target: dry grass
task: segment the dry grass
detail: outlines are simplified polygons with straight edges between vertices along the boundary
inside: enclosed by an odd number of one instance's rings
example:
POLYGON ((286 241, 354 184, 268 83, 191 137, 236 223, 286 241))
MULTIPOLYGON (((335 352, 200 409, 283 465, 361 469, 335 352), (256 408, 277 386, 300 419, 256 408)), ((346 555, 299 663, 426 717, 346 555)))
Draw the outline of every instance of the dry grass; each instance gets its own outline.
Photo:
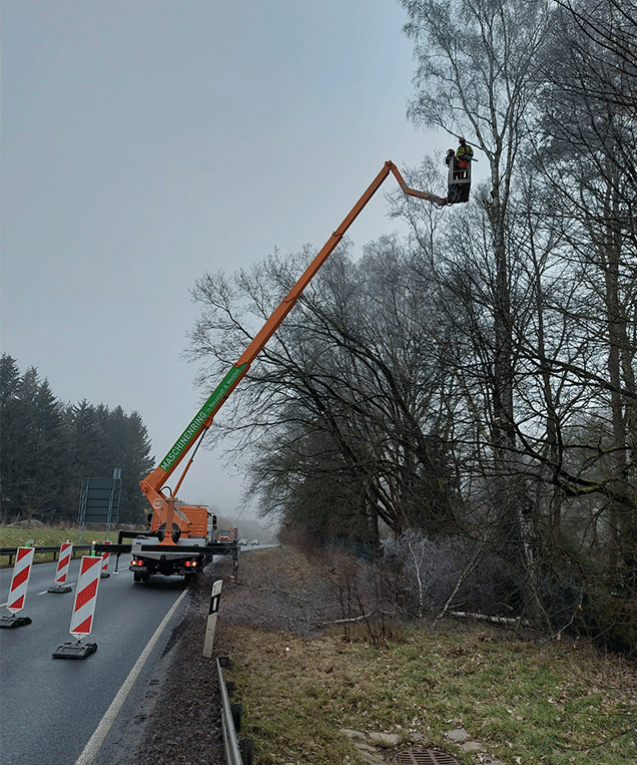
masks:
MULTIPOLYGON (((383 615, 318 630, 317 625, 337 618, 343 607, 343 584, 334 560, 308 560, 296 552, 284 549, 242 555, 239 584, 225 586, 215 647, 231 655, 234 666, 229 676, 236 681, 246 714, 247 730, 241 734, 253 737, 258 765, 309 763, 320 765, 360 761, 352 745, 339 729, 400 733, 403 739, 402 749, 412 741, 429 742, 454 750, 442 735, 451 728, 464 727, 505 763, 531 765, 625 765, 637 761, 637 669, 620 657, 600 655, 593 647, 578 640, 545 643, 537 637, 458 623, 403 625, 383 615)), ((350 594, 365 582, 372 588, 373 569, 365 569, 366 575, 351 583, 350 594)), ((366 593, 360 593, 362 610, 367 609, 366 593)), ((469 755, 456 754, 462 763, 471 763, 469 755)), ((358 563, 347 574, 357 577, 358 563)))
MULTIPOLYGON (((63 542, 70 541, 75 545, 80 544, 87 545, 95 541, 103 541, 106 536, 105 531, 88 528, 84 530, 80 542, 80 530, 75 527, 64 528, 60 527, 36 526, 29 528, 6 526, 0 526, 0 547, 12 548, 22 546, 32 539, 35 547, 59 546, 63 542)), ((53 560, 52 553, 35 555, 35 562, 49 562, 53 560)), ((0 556, 0 567, 5 568, 9 566, 9 556, 0 556)), ((117 541, 117 531, 111 531, 109 537, 111 541, 117 541)))

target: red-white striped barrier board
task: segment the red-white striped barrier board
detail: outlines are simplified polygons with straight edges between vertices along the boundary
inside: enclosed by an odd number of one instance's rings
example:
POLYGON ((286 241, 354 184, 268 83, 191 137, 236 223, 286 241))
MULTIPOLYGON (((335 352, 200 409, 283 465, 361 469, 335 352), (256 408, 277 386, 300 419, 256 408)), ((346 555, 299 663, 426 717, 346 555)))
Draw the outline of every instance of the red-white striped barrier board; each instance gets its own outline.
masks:
POLYGON ((101 568, 102 558, 98 556, 84 556, 81 560, 80 571, 77 586, 71 622, 70 633, 79 640, 91 632, 101 568))
POLYGON ((27 588, 34 556, 34 548, 30 547, 21 547, 17 549, 16 560, 14 567, 7 604, 7 609, 14 614, 22 610, 24 606, 27 588))
POLYGON ((60 585, 65 583, 68 575, 72 554, 73 544, 69 542, 61 544, 56 572, 55 581, 56 584, 60 585))
MULTIPOLYGON (((102 575, 106 575, 108 573, 108 569, 110 553, 108 552, 103 552, 101 558, 102 556, 102 566, 101 571, 102 575)), ((107 540, 103 543, 110 546, 111 542, 107 540)))

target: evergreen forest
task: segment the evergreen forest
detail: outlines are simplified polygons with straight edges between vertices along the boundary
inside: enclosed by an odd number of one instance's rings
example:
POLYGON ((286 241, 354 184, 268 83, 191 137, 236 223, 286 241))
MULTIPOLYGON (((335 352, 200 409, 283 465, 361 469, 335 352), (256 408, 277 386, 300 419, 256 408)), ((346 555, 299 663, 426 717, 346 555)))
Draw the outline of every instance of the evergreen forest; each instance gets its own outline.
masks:
POLYGON ((119 521, 123 523, 142 523, 145 518, 147 502, 139 487, 139 480, 152 469, 151 446, 146 429, 138 412, 127 414, 120 407, 110 408, 102 404, 95 406, 84 400, 76 404, 65 404, 56 398, 46 378, 42 379, 34 366, 21 373, 17 361, 4 352, 0 359, 0 517, 3 523, 34 519, 50 523, 76 521, 78 517, 82 479, 87 478, 112 478, 114 468, 121 468, 122 479, 119 521))

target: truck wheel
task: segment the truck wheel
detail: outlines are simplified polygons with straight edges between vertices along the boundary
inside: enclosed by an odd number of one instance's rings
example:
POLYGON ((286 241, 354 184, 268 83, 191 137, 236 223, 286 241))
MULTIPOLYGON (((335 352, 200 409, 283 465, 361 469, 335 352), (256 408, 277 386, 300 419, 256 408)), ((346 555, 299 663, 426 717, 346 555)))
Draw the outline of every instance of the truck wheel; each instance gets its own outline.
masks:
POLYGON ((142 574, 142 580, 145 584, 146 583, 150 581, 150 574, 146 573, 144 574, 142 574))
POLYGON ((189 573, 184 575, 184 579, 185 583, 186 586, 190 585, 194 578, 194 574, 189 573))
POLYGON ((134 582, 136 582, 137 583, 142 581, 142 577, 141 573, 138 572, 134 572, 134 582))

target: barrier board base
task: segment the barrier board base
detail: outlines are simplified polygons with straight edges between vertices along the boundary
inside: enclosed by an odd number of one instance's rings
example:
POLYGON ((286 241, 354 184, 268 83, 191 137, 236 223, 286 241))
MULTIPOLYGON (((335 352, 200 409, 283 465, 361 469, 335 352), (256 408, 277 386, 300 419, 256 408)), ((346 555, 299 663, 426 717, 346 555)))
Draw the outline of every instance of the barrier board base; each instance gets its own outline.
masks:
POLYGON ((0 617, 0 628, 5 629, 10 629, 18 627, 25 626, 32 623, 31 618, 27 617, 18 617, 14 615, 9 616, 4 616, 0 617))
POLYGON ((108 578, 110 577, 110 573, 106 572, 101 572, 100 574, 100 578, 108 578))
POLYGON ((61 584, 59 585, 55 585, 51 587, 46 591, 49 593, 54 593, 59 594, 71 592, 72 588, 70 586, 61 584))
POLYGON ((97 644, 93 643, 89 643, 83 644, 79 642, 74 643, 68 642, 59 646, 56 651, 52 654, 52 658, 77 659, 84 659, 93 653, 97 650, 97 644))

